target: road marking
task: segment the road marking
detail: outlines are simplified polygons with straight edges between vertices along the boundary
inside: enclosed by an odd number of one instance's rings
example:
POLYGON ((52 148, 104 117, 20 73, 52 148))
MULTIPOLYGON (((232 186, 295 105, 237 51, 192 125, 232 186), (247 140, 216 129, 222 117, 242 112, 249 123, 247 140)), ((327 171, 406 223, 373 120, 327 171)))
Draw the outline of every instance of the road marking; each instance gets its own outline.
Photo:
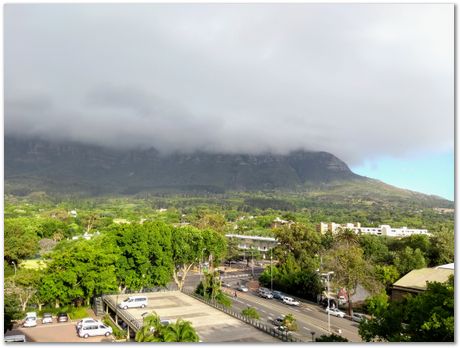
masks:
POLYGON ((310 329, 304 326, 303 329, 307 330, 311 330, 310 329))

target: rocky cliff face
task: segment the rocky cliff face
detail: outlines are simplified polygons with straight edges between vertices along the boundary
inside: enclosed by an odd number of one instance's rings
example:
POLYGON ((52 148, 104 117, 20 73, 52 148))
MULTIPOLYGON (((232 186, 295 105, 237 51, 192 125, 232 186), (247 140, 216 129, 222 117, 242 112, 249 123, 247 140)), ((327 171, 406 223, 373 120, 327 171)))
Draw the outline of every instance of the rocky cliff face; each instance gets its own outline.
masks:
POLYGON ((285 155, 264 154, 260 155, 195 153, 162 155, 154 149, 140 150, 116 150, 97 146, 72 143, 56 143, 33 139, 24 140, 5 136, 5 191, 18 190, 47 190, 62 192, 84 191, 90 193, 134 193, 146 190, 172 189, 182 191, 195 190, 217 192, 229 190, 294 189, 306 184, 321 184, 336 181, 361 180, 362 178, 352 172, 344 162, 331 154, 324 152, 312 152, 298 151, 285 155))

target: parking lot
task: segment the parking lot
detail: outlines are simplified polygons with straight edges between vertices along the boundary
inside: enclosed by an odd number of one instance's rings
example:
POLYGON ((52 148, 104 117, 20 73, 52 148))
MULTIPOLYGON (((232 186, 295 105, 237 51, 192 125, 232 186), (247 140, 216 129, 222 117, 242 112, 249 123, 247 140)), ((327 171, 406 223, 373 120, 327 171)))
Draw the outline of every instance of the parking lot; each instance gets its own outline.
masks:
POLYGON ((61 323, 43 324, 39 323, 36 327, 26 328, 19 327, 7 332, 5 335, 25 335, 28 342, 84 342, 113 342, 113 336, 106 337, 104 336, 90 337, 86 339, 78 337, 76 330, 76 323, 79 321, 70 321, 72 322, 61 323))
MULTIPOLYGON (((147 296, 149 305, 145 308, 132 308, 126 310, 138 320, 142 322, 142 314, 156 312, 162 320, 168 319, 174 322, 179 318, 190 321, 203 342, 268 342, 279 343, 279 340, 245 323, 178 291, 171 291, 167 292, 161 292, 137 294, 140 295, 147 296)), ((121 302, 128 295, 120 296, 112 295, 111 298, 115 301, 121 302)), ((136 294, 132 294, 128 296, 135 296, 136 294)))

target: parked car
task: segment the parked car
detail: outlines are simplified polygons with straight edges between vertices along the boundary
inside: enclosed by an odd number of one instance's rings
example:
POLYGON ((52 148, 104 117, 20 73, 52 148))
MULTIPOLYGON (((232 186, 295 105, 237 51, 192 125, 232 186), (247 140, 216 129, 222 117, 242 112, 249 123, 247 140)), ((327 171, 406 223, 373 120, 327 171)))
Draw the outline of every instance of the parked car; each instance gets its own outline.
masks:
POLYGON ((78 330, 83 326, 89 325, 92 324, 97 324, 101 323, 102 325, 102 322, 98 320, 91 318, 85 318, 81 320, 76 324, 77 331, 78 330))
POLYGON ((78 334, 80 337, 87 338, 90 336, 103 336, 101 335, 107 336, 111 335, 113 331, 111 327, 103 324, 102 323, 98 323, 96 324, 84 325, 78 330, 78 334))
POLYGON ((338 317, 344 318, 345 314, 345 313, 336 308, 326 308, 326 313, 330 313, 328 314, 338 317))
POLYGON ((269 291, 261 291, 263 292, 259 292, 259 296, 263 298, 270 299, 274 298, 273 297, 272 293, 269 291))
POLYGON ((37 316, 36 312, 29 312, 27 313, 23 323, 23 327, 33 327, 37 326, 37 316))
POLYGON ((367 320, 366 316, 364 314, 358 313, 353 313, 351 319, 353 320, 351 321, 360 322, 364 320, 367 320))
POLYGON ((42 319, 42 324, 54 323, 53 322, 53 318, 51 313, 44 313, 42 319))
POLYGON ((300 304, 299 302, 290 297, 284 297, 282 300, 285 304, 295 306, 299 306, 300 304))
POLYGON ((68 315, 67 314, 67 313, 62 312, 57 315, 57 321, 60 322, 67 322, 69 319, 68 315))
POLYGON ((127 298, 118 305, 120 308, 124 309, 140 307, 143 308, 147 306, 148 302, 147 297, 145 296, 132 296, 127 298))
POLYGON ((226 282, 222 283, 222 286, 225 287, 230 288, 231 286, 231 284, 226 282))
POLYGON ((237 288, 238 291, 244 292, 248 292, 249 290, 246 286, 242 285, 239 285, 237 288))
POLYGON ((282 292, 278 291, 274 291, 272 292, 273 298, 277 299, 282 300, 285 296, 282 292))

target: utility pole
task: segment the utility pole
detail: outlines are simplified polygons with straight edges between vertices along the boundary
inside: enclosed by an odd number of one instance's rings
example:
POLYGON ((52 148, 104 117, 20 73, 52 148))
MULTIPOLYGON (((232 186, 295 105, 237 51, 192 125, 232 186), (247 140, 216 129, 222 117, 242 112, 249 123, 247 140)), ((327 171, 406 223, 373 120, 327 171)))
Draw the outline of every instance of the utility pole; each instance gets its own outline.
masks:
POLYGON ((271 290, 273 293, 273 281, 272 266, 272 247, 270 250, 270 266, 271 282, 271 290))

